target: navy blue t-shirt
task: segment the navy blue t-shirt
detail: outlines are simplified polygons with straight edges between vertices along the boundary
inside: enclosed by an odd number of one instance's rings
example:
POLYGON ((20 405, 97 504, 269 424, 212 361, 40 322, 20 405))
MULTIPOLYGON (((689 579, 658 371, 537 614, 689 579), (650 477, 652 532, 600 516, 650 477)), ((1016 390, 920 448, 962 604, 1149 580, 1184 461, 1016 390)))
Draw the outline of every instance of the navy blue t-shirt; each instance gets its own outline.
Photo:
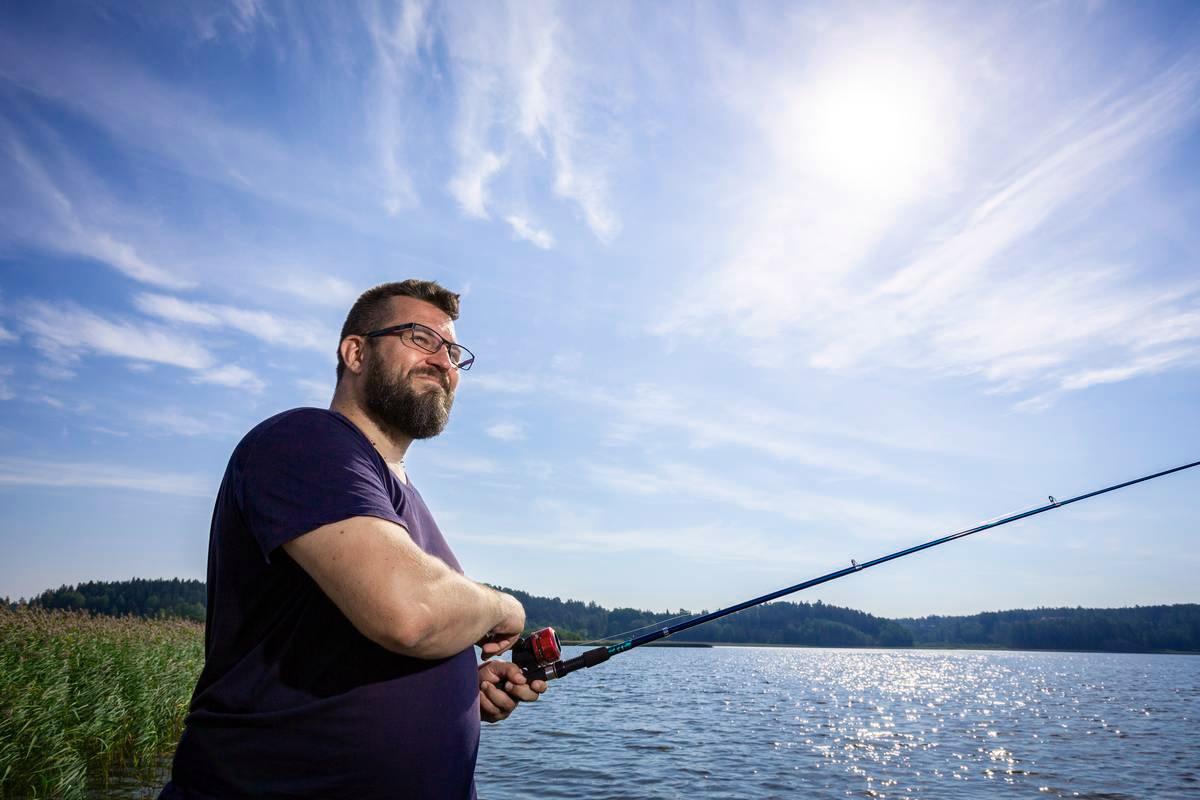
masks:
POLYGON ((420 548, 462 572, 417 490, 400 482, 364 435, 343 415, 321 409, 297 409, 270 418, 249 432, 232 454, 214 509, 209 550, 206 658, 163 798, 202 800, 249 797, 278 798, 421 798, 471 798, 479 735, 477 659, 472 648, 444 660, 423 660, 392 653, 364 637, 280 545, 324 525, 356 516, 377 517, 403 525, 420 548))

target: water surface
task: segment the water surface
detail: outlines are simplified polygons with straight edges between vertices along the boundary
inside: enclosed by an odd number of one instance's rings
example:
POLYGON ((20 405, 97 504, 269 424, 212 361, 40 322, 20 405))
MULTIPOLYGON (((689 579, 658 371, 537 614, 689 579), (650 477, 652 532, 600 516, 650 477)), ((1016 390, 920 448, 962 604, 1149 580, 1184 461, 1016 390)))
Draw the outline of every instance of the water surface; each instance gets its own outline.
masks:
MULTIPOLYGON (((540 702, 520 708, 509 721, 484 728, 477 774, 481 798, 756 798, 959 798, 963 797, 1200 798, 1200 656, 960 651, 749 648, 678 649, 641 648, 555 682, 540 702)), ((583 650, 567 647, 568 658, 583 650)))

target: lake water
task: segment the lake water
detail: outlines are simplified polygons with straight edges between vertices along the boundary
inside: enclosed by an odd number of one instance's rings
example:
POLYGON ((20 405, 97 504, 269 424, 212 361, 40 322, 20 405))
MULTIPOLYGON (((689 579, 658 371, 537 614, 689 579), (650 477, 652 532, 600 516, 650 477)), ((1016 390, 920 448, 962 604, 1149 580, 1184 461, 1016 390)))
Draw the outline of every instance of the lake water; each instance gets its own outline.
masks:
MULTIPOLYGON (((957 651, 748 648, 641 648, 554 682, 542 701, 519 708, 510 720, 484 728, 477 775, 480 798, 742 798, 1019 798, 1200 798, 1200 656, 957 651)), ((566 647, 568 658, 584 650, 566 647)))

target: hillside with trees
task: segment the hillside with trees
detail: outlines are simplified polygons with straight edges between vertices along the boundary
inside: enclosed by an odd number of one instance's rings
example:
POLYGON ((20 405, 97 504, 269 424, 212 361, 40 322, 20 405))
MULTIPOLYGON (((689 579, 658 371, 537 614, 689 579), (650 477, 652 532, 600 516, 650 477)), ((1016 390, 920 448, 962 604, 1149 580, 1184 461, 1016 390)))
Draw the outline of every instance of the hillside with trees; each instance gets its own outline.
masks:
POLYGON ((113 582, 93 581, 46 591, 29 601, 28 605, 49 609, 84 610, 103 615, 118 616, 129 615, 146 618, 177 618, 204 621, 207 597, 205 583, 197 580, 135 578, 131 580, 113 582))
MULTIPOLYGON (((818 603, 776 602, 756 607, 671 637, 675 642, 740 643, 852 647, 893 646, 912 646, 913 640, 909 631, 893 622, 858 611, 818 603)), ((655 612, 626 608, 607 609, 592 603, 534 596, 522 591, 497 587, 516 596, 525 606, 529 628, 554 626, 564 639, 588 641, 610 638, 631 630, 655 624, 676 616, 692 616, 688 610, 655 612)))
MULTIPOLYGON (((937 616, 890 620, 855 610, 821 603, 776 602, 749 609, 671 637, 671 641, 722 644, 753 644, 846 647, 967 647, 1032 650, 1076 650, 1126 652, 1200 652, 1200 604, 1187 604, 1110 609, 1069 608, 998 611, 965 616, 937 616)), ((204 621, 206 598, 205 583, 195 580, 166 579, 111 582, 94 581, 47 591, 27 604, 48 609, 86 610, 96 614, 155 618, 174 617, 204 621)), ((532 595, 524 591, 497 587, 516 596, 525 606, 529 630, 553 625, 565 641, 590 641, 607 639, 675 617, 692 616, 688 610, 656 612, 630 608, 609 609, 589 602, 532 595)))
POLYGON ((1113 609, 1051 608, 989 612, 968 616, 931 616, 918 619, 901 619, 896 621, 912 632, 916 646, 979 647, 1031 650, 1043 649, 1130 652, 1168 651, 1200 652, 1200 604, 1180 604, 1166 606, 1143 606, 1113 609))

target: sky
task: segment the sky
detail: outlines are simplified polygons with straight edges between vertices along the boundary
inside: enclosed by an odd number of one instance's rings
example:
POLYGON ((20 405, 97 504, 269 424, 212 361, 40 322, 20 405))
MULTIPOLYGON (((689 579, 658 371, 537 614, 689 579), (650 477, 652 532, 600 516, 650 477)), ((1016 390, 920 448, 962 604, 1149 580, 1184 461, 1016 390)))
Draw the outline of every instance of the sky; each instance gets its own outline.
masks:
MULTIPOLYGON (((408 469, 470 577, 543 595, 656 610, 713 609, 994 518, 1200 458, 1200 7, 1193 3, 300 3, 5 2, 0 22, 0 594, 16 599, 76 581, 205 576, 209 515, 232 448, 258 422, 289 407, 329 405, 340 325, 357 294, 383 281, 431 278, 463 295, 457 336, 478 358, 462 379, 448 431, 409 450, 408 469)), ((796 595, 894 617, 1020 608, 1200 602, 1200 468, 1038 516, 796 595)))

